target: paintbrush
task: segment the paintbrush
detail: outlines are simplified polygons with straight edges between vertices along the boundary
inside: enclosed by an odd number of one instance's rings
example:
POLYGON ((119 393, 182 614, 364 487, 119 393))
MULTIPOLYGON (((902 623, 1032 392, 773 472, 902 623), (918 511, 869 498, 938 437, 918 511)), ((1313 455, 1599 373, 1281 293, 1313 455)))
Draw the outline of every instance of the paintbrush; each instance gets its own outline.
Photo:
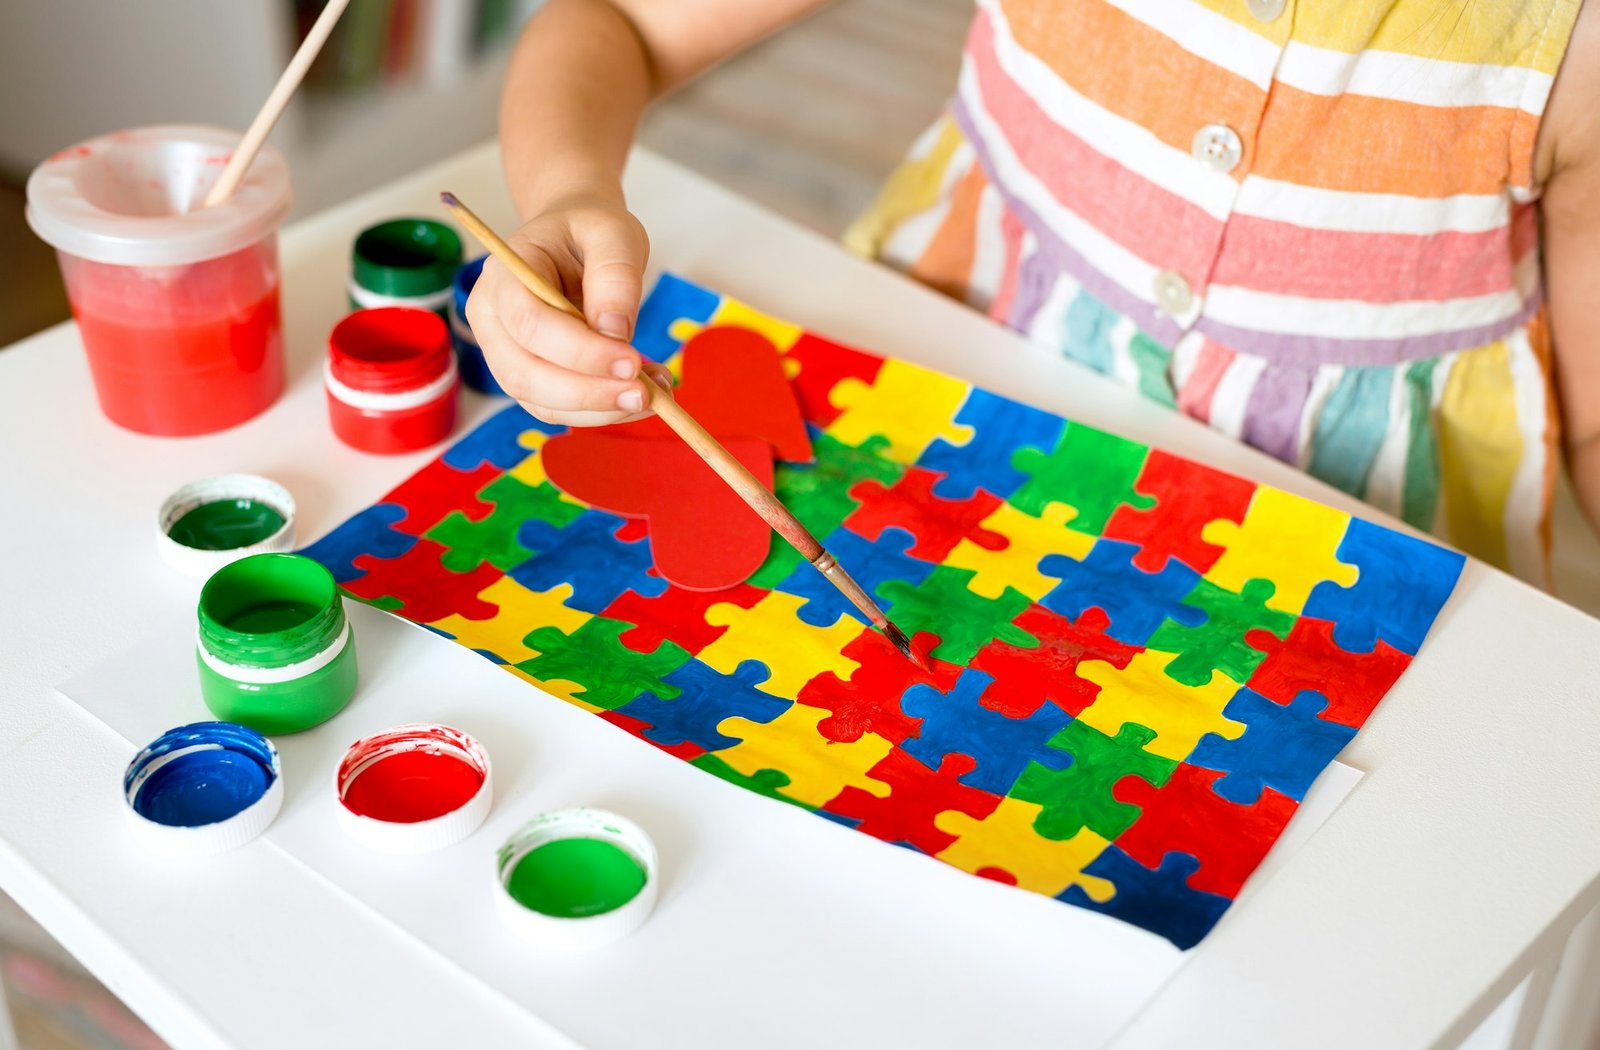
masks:
MULTIPOLYGON (((929 663, 913 649, 908 636, 891 622, 873 600, 781 501, 646 373, 639 374, 649 395, 649 406, 681 438, 741 497, 750 507, 834 585, 912 663, 927 672, 929 663)), ((548 305, 587 323, 583 313, 450 192, 440 193, 445 207, 534 295, 548 305)))
POLYGON ((227 200, 236 190, 257 154, 351 0, 329 0, 310 29, 231 156, 223 171, 206 196, 203 207, 210 207, 227 200))

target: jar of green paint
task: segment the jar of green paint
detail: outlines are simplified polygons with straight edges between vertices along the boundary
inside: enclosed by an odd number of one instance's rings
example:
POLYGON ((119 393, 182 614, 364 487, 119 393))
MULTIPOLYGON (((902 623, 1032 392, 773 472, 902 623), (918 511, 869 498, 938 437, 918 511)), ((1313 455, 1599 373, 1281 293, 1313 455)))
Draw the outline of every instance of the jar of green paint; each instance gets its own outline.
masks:
POLYGON ((436 312, 447 320, 455 274, 462 261, 463 249, 460 237, 452 228, 440 222, 419 218, 401 218, 380 223, 363 230, 354 243, 348 296, 351 309, 390 306, 408 306, 436 312))
POLYGON ((312 559, 296 554, 266 553, 240 559, 215 572, 202 588, 198 610, 197 662, 204 702, 218 718, 241 723, 267 734, 293 733, 319 725, 340 711, 353 695, 358 677, 354 641, 336 583, 326 568, 312 559))

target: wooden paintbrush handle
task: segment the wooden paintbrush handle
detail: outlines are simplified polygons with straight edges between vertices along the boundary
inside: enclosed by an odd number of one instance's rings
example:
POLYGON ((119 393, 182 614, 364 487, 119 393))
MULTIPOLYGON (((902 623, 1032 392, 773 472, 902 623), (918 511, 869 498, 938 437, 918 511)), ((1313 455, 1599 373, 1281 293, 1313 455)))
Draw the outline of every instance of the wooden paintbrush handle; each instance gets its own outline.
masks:
POLYGON ((821 545, 777 497, 654 380, 646 374, 640 375, 650 395, 650 407, 688 445, 753 509, 776 531, 809 561, 814 563, 826 553, 821 545))

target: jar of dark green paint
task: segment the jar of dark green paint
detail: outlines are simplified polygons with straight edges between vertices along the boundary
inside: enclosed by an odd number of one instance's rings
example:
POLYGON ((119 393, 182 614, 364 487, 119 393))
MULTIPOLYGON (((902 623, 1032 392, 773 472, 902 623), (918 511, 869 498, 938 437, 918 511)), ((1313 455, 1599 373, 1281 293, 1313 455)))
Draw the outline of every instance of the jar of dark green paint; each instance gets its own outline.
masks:
POLYGON ((422 218, 398 218, 366 228, 354 242, 348 297, 352 309, 388 306, 408 306, 433 311, 448 321, 455 274, 462 262, 463 250, 459 235, 449 225, 422 218))
POLYGON ((216 571, 202 588, 198 611, 197 663, 204 702, 218 718, 241 723, 267 734, 293 733, 319 725, 340 711, 353 695, 357 680, 356 648, 337 585, 327 569, 307 556, 283 553, 264 553, 243 558, 216 571))

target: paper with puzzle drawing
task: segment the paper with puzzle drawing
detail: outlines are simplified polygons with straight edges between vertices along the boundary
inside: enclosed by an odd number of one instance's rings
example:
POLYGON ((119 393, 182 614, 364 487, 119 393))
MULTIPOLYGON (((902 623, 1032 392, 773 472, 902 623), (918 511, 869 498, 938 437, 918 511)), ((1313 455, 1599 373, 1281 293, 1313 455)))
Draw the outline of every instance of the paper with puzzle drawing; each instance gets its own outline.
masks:
POLYGON ((701 332, 745 327, 766 338, 750 352, 781 352, 812 437, 814 464, 778 463, 775 490, 902 627, 935 645, 927 675, 902 660, 819 575, 779 541, 748 583, 717 592, 672 588, 652 568, 644 526, 586 506, 547 479, 538 450, 560 430, 508 407, 376 504, 309 548, 352 594, 427 626, 710 774, 963 869, 1133 923, 1188 948, 1209 932, 1275 841, 1313 781, 1363 723, 1416 653, 1461 570, 1462 556, 1338 511, 1036 410, 917 366, 845 348, 693 284, 667 276, 642 308, 636 344, 651 359, 668 361, 701 332))

